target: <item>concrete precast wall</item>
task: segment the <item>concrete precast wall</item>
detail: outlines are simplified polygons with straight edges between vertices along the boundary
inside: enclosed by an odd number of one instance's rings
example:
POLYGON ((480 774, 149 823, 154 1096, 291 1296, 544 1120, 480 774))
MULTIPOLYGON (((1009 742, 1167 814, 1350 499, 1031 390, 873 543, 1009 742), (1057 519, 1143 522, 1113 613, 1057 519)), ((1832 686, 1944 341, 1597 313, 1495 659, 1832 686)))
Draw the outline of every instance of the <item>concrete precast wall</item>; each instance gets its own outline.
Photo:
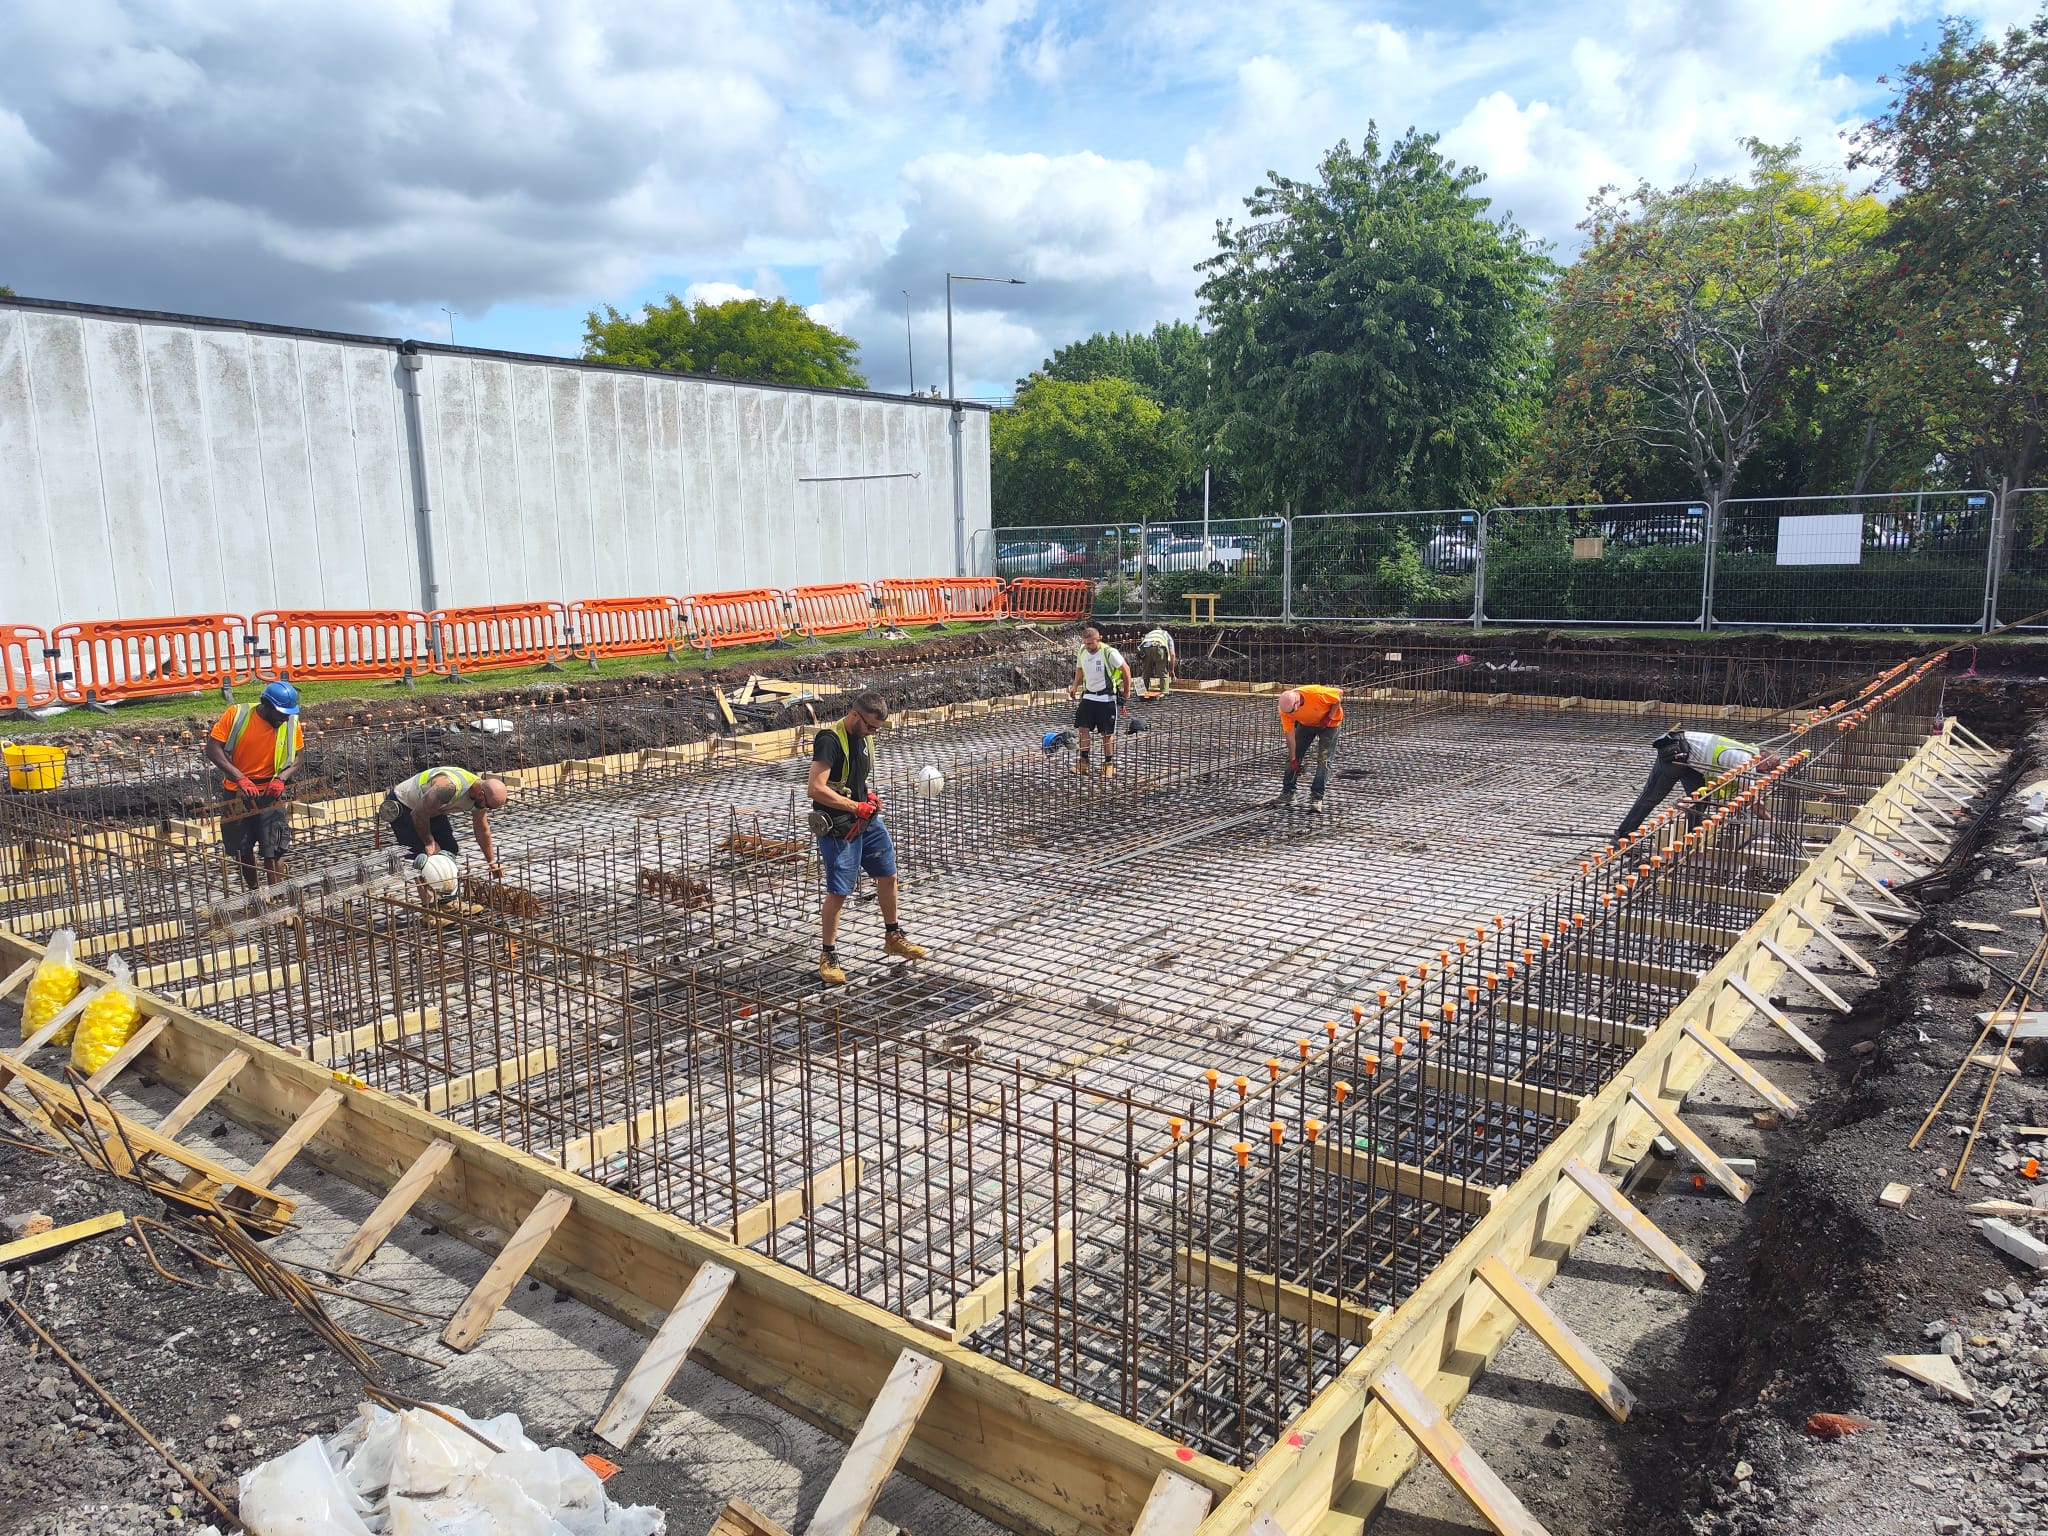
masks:
MULTIPOLYGON (((837 391, 788 389, 458 349, 419 347, 420 440, 438 590, 424 593, 398 341, 0 299, 0 621, 48 626, 73 620, 268 609, 447 606, 952 574, 955 563, 949 410, 941 403, 837 391)), ((962 411, 967 536, 989 527, 987 412, 962 411)))

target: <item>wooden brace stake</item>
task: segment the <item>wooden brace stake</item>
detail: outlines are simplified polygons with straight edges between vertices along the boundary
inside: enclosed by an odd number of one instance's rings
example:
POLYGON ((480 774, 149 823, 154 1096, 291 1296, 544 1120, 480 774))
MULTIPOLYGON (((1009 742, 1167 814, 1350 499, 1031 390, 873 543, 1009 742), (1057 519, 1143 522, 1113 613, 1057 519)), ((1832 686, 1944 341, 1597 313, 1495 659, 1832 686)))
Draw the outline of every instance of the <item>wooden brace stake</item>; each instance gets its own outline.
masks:
POLYGON ((1783 1032, 1806 1054, 1817 1062, 1826 1062, 1826 1052, 1790 1019, 1774 1006, 1744 978, 1739 975, 1728 975, 1725 983, 1764 1018, 1783 1032))
POLYGON ((1475 1275, 1496 1293, 1516 1315, 1574 1375, 1616 1422, 1625 1421, 1635 1402, 1631 1392, 1532 1287, 1528 1285, 1495 1254, 1487 1254, 1475 1268, 1475 1275))
POLYGON ((1682 1118, 1677 1111, 1655 1095, 1635 1086, 1630 1093, 1631 1100, 1648 1113, 1666 1135, 1676 1142, 1692 1161, 1734 1199, 1745 1204, 1751 1192, 1751 1186, 1730 1168, 1727 1164, 1682 1118))
POLYGON ((380 1247, 413 1204, 422 1196, 454 1153, 453 1143, 438 1138, 424 1148, 338 1254, 332 1265, 334 1272, 345 1277, 354 1275, 380 1247))
POLYGON ((515 1233, 455 1313, 441 1336, 443 1343, 460 1352, 466 1352, 476 1344, 493 1317, 572 1208, 572 1199, 561 1190, 550 1190, 543 1194, 515 1233))
POLYGON ((1760 941, 1760 947, 1777 959, 1812 988, 1841 1013, 1846 1014, 1853 1012, 1853 1007, 1789 951, 1772 938, 1765 936, 1760 941))
POLYGON ((595 1433, 616 1449, 625 1450, 637 1435, 653 1405, 666 1390, 707 1327, 735 1279, 734 1270, 709 1261, 699 1267, 694 1277, 597 1421, 595 1433))
POLYGON ((1391 1367, 1373 1381, 1371 1390, 1409 1435, 1500 1536, 1548 1536, 1546 1529, 1524 1506, 1504 1481, 1499 1478, 1415 1382, 1397 1367, 1391 1367))
POLYGON ((910 1437, 942 1374, 939 1363, 912 1350, 902 1351, 805 1531, 807 1536, 859 1536, 867 1517, 910 1437))
POLYGON ((1793 1116, 1800 1116, 1802 1112, 1797 1102, 1774 1085, 1725 1043, 1710 1033, 1689 1022, 1682 1027, 1682 1033, 1697 1046, 1740 1080, 1755 1094, 1773 1107, 1793 1116))
POLYGON ((1668 1236, 1623 1196, 1617 1188, 1596 1169, 1578 1158, 1566 1163, 1564 1174, 1586 1194, 1629 1236, 1664 1267, 1681 1284, 1695 1294, 1704 1286, 1705 1274, 1701 1266, 1684 1253, 1668 1236))

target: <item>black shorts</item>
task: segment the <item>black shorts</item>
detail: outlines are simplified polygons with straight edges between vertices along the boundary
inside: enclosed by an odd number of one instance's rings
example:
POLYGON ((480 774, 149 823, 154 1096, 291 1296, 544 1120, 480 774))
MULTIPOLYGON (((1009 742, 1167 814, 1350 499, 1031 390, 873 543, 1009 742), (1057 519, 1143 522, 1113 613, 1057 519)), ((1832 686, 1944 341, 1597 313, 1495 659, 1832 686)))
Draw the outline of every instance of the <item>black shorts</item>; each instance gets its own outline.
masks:
POLYGON ((260 810, 242 809, 237 813, 232 810, 222 823, 223 843, 227 855, 239 861, 258 855, 266 862, 277 862, 285 857, 289 848, 289 815, 282 805, 273 805, 260 810))
MULTIPOLYGON (((385 810, 388 821, 392 805, 396 805, 398 810, 397 819, 389 823, 395 841, 417 857, 425 853, 424 845, 418 835, 413 813, 393 797, 387 797, 385 810)), ((430 819, 429 829, 433 840, 440 851, 452 854, 459 852, 460 845, 447 815, 438 815, 430 819)))
POLYGON ((1117 708, 1115 702, 1082 698, 1077 705, 1074 722, 1076 728, 1114 733, 1117 725, 1117 708))

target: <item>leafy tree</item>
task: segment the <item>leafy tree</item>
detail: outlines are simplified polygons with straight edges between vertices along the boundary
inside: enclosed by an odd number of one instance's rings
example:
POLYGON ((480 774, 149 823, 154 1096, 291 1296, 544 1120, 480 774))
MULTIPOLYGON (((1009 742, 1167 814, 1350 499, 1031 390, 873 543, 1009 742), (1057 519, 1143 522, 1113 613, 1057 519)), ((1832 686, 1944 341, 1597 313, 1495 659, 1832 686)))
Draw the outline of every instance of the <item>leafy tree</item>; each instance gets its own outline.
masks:
POLYGON ((995 413, 991 422, 993 520, 997 526, 1097 523, 1136 524, 1141 518, 1160 516, 1190 469, 1187 426, 1183 413, 1165 409, 1136 385, 1122 378, 1101 378, 1080 382, 1040 378, 1021 394, 1014 409, 995 413))
POLYGON ((0 284, 0 297, 5 297, 7 298, 16 297, 15 291, 8 285, 0 284))
POLYGON ((2041 462, 2043 420, 2048 417, 2048 10, 1996 42, 1979 37, 1969 22, 1950 20, 1934 53, 1908 67, 1889 111, 1870 126, 1858 144, 1857 163, 1881 168, 1896 191, 1884 243, 1896 258, 1879 297, 1892 331, 1879 384, 1881 405, 1896 415, 1924 419, 1947 451, 1972 468, 1979 484, 2027 485, 2041 462))
POLYGON ((780 299, 744 299, 688 305, 671 293, 665 304, 648 306, 637 320, 608 305, 587 317, 584 358, 595 361, 766 382, 823 387, 864 388, 867 380, 851 363, 857 348, 852 339, 813 319, 802 307, 780 299))
POLYGON ((1059 349, 1032 375, 1017 382, 1020 396, 1040 377, 1077 382, 1117 377, 1134 383, 1161 406, 1190 412, 1202 408, 1207 394, 1206 362, 1201 331, 1183 320, 1156 324, 1150 333, 1099 333, 1059 349))
POLYGON ((1471 505, 1492 487, 1526 425, 1528 392, 1540 362, 1540 299, 1551 263, 1511 220, 1491 217, 1477 169, 1457 167, 1437 152, 1434 137, 1412 131, 1383 152, 1375 126, 1356 152, 1342 141, 1324 157, 1314 182, 1270 174, 1246 201, 1248 221, 1218 223, 1218 253, 1201 264, 1214 396, 1204 416, 1256 506, 1307 512, 1471 505))
POLYGON ((1586 223, 1587 248, 1555 285, 1553 383, 1530 453, 1503 487, 1507 497, 1578 500, 1682 470, 1687 491, 1717 502, 1731 495, 1746 462, 1760 449, 1804 369, 1813 384, 1877 254, 1874 242, 1885 222, 1882 206, 1796 164, 1797 146, 1776 147, 1749 140, 1753 166, 1747 181, 1712 177, 1660 191, 1644 184, 1624 200, 1608 187, 1595 197, 1586 223))

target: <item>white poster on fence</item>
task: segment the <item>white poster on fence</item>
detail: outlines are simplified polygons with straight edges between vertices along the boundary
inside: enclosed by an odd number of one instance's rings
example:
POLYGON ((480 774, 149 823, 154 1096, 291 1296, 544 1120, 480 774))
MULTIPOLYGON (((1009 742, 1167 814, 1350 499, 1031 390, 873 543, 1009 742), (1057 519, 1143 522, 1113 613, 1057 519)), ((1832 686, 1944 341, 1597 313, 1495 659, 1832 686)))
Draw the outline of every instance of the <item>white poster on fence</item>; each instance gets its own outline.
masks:
POLYGON ((1778 521, 1777 564, 1783 566, 1860 564, 1864 521, 1863 514, 1830 514, 1820 515, 1781 516, 1778 521))

